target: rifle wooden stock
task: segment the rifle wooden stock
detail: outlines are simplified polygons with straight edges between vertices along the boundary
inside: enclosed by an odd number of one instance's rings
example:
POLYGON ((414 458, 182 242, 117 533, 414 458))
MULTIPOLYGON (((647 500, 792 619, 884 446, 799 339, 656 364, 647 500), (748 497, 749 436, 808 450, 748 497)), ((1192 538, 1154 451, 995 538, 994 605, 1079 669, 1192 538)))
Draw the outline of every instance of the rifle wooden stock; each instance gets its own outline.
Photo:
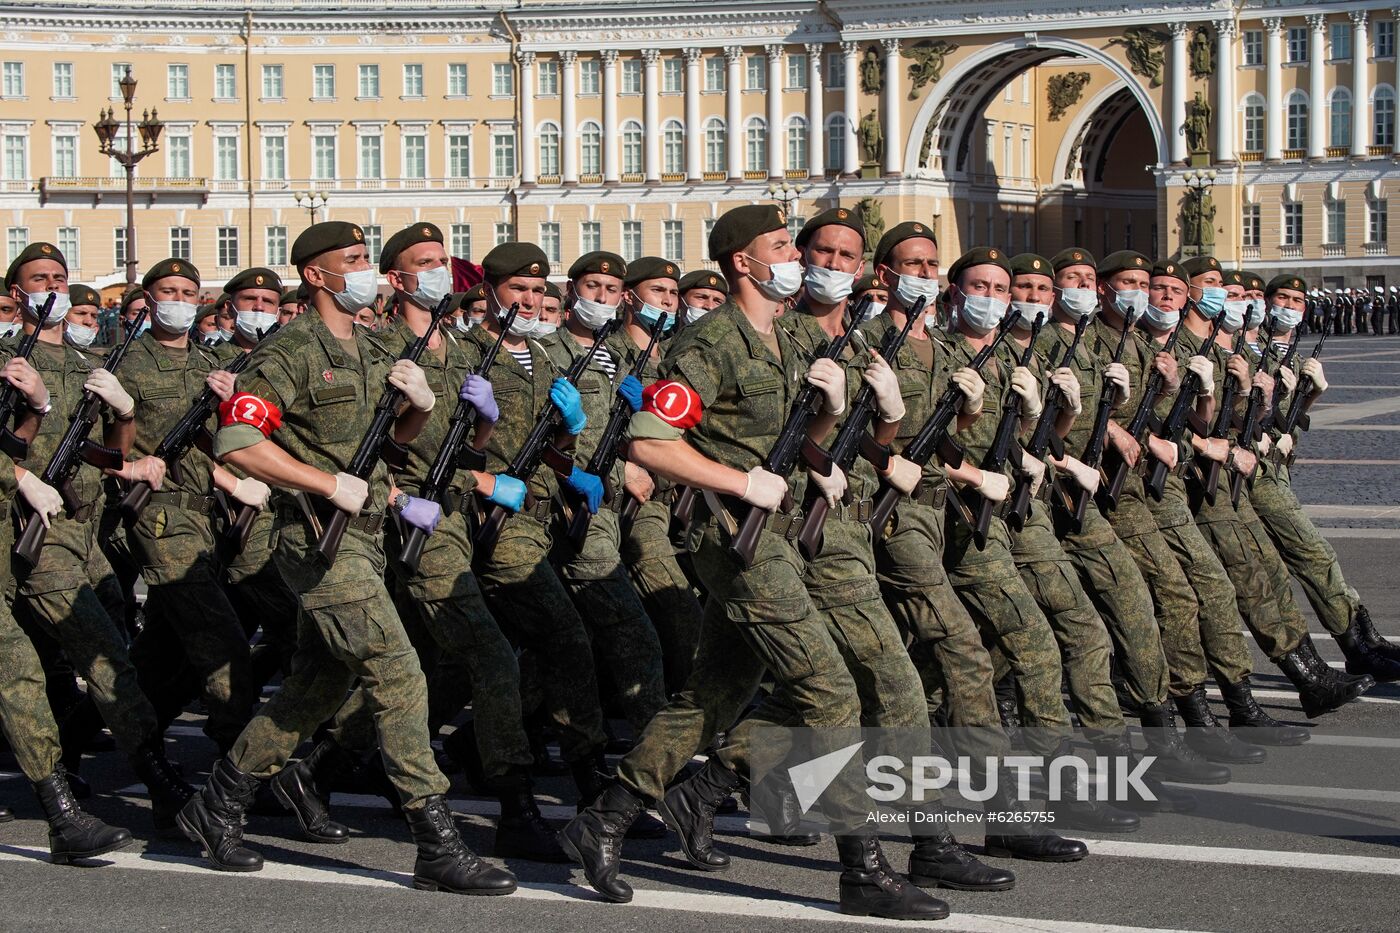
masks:
MULTIPOLYGON (((0 450, 16 461, 25 459, 28 455, 29 443, 15 433, 12 426, 21 396, 20 391, 6 379, 0 382, 0 450)), ((41 307, 37 311, 30 309, 36 321, 34 329, 23 337, 16 350, 15 357, 28 361, 56 300, 57 292, 51 292, 41 307)))

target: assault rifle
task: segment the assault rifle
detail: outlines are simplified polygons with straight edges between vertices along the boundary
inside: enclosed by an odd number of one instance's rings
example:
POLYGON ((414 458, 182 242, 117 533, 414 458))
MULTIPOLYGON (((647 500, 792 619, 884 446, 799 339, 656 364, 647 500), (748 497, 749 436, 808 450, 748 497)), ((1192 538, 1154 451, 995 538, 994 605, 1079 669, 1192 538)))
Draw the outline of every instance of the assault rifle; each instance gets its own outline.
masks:
MULTIPOLYGON (((1199 377, 1189 370, 1182 379, 1181 389, 1167 416, 1155 432, 1158 437, 1174 444, 1178 442, 1189 421, 1194 414, 1192 410, 1201 385, 1199 377)), ((1145 453, 1151 466, 1151 474, 1145 486, 1155 500, 1160 501, 1164 493, 1166 479, 1170 471, 1164 462, 1156 458, 1148 447, 1145 453)), ((1208 337, 1197 354, 1208 357, 1223 324, 1225 312, 1221 311, 1214 317, 1208 337)), ((1201 429, 1200 433, 1205 433, 1205 427, 1197 424, 1201 429)))
MULTIPOLYGON (((980 467, 984 472, 1001 473, 1010 457, 1011 448, 1020 432, 1020 425, 1023 402, 1019 394, 1012 392, 1006 402, 991 446, 980 467)), ((987 532, 998 503, 983 497, 972 531, 974 542, 979 550, 985 548, 987 532)), ((1029 341, 1018 362, 1018 367, 1028 367, 1035 352, 1035 344, 1050 309, 1046 308, 1037 315, 1032 323, 1029 341)))
MULTIPOLYGON (((17 408, 22 396, 19 390, 6 380, 0 388, 0 450, 15 460, 24 460, 28 454, 29 444, 15 433, 11 426, 17 408)), ((42 306, 34 314, 37 320, 34 329, 21 340, 15 352, 15 358, 29 359, 39 336, 56 300, 57 292, 51 292, 42 306)))
MULTIPOLYGON (((1208 435, 1212 439, 1227 439, 1234 417, 1233 407, 1242 385, 1236 377, 1227 371, 1224 380, 1215 420, 1208 435)), ((1195 458, 1195 465, 1202 487, 1203 496, 1209 504, 1214 505, 1222 463, 1199 454, 1195 458)), ((1244 345, 1243 334, 1236 332, 1235 344, 1227 360, 1240 356, 1244 345)))
MULTIPOLYGON (((1116 389, 1106 377, 1102 382, 1094 423, 1082 457, 1082 462, 1091 469, 1099 470, 1103 459, 1108 427, 1113 407, 1113 396, 1116 389)), ((1071 531, 1078 532, 1081 528, 1090 498, 1089 491, 1081 487, 1073 495, 1072 505, 1068 507, 1071 531)), ((1135 321, 1130 314, 1125 319, 1124 326, 1110 363, 1120 363, 1135 321)))
MULTIPOLYGON (((1293 398, 1286 416, 1282 416, 1278 422, 1279 434, 1290 434, 1300 423, 1300 419, 1304 419, 1304 405, 1312 391, 1314 383, 1310 376, 1299 380, 1293 398)), ((1333 320, 1329 317, 1325 323, 1322 334, 1309 359, 1318 359, 1327 339, 1333 330, 1333 320)), ((1309 426, 1306 420, 1302 420, 1302 428, 1306 431, 1309 426)))
MULTIPOLYGON (((1068 401, 1064 392, 1051 384, 1039 419, 1025 448, 1027 456, 1040 461, 1053 446, 1057 457, 1063 454, 1063 443, 1054 432, 1055 424, 1068 401)), ((1032 475, 1023 471, 1019 471, 1010 498, 1005 517, 1008 526, 1017 531, 1023 529, 1029 516, 1032 493, 1032 475)), ((1073 359, 1090 319, 1085 316, 1076 318, 1073 337, 1060 360, 1060 365, 1067 365, 1073 359)), ((1047 373, 1055 368, 1053 348, 1047 364, 1047 373)))
MULTIPOLYGON (((1252 385, 1249 395, 1247 406, 1239 425, 1236 441, 1237 445, 1253 450, 1262 432, 1261 417, 1264 401, 1263 389, 1252 385)), ((1257 471, 1257 460, 1254 470, 1247 475, 1238 470, 1232 472, 1230 485, 1232 506, 1237 508, 1246 482, 1252 483, 1257 471)), ((1263 324, 1265 335, 1259 370, 1267 372, 1269 361, 1276 355, 1272 337, 1271 321, 1267 317, 1263 324)))
MULTIPOLYGON (((1154 409, 1165 385, 1165 376, 1153 367, 1134 416, 1127 426, 1127 431, 1139 445, 1144 445, 1154 413, 1154 409)), ((1101 486, 1095 501, 1106 511, 1115 510, 1127 477, 1132 469, 1117 448, 1110 446, 1104 451, 1109 464, 1104 469, 1109 481, 1101 486)), ((1172 354, 1181 331, 1181 327, 1178 323, 1159 352, 1172 354)))

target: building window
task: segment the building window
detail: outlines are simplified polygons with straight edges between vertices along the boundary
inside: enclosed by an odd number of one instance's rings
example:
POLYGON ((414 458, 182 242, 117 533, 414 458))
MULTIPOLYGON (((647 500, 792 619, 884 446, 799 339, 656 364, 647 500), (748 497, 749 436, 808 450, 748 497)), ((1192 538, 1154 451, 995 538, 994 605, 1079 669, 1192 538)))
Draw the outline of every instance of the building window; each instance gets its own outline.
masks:
POLYGON ((1308 50, 1309 36, 1307 27, 1288 27, 1286 41, 1287 55, 1286 61, 1290 64, 1298 64, 1305 63, 1308 58, 1308 50))
POLYGON ((557 96, 559 92, 559 61, 550 59, 538 62, 537 78, 538 88, 538 94, 542 96, 557 96))
POLYGON ((717 222, 717 218, 712 217, 703 219, 702 228, 703 238, 702 242, 708 244, 714 227, 717 222))
POLYGON ((663 172, 669 174, 679 174, 685 172, 685 137, 684 130, 681 124, 673 119, 666 122, 663 128, 663 172))
POLYGON ((471 136, 466 133, 453 133, 448 136, 447 142, 448 148, 448 178, 469 178, 471 174, 470 152, 471 148, 471 136))
POLYGON ((467 259, 471 257, 471 229, 469 224, 463 223, 452 223, 450 230, 450 240, 451 256, 467 259))
POLYGON ((538 132, 539 146, 539 171, 542 176, 560 176, 560 163, 561 159, 560 144, 560 130, 554 123, 545 123, 538 132))
POLYGON ((539 225, 539 245, 550 262, 556 264, 561 263, 561 237, 560 224, 556 222, 544 222, 539 225))
POLYGON ((263 176, 269 180, 286 180, 286 139, 282 136, 267 136, 262 139, 263 151, 263 176))
POLYGON ((313 98, 318 99, 332 99, 336 96, 335 83, 335 66, 331 64, 318 64, 313 66, 313 98))
POLYGON ((191 178, 191 137, 187 135, 168 135, 167 140, 167 175, 173 178, 191 178))
POLYGON ((269 265, 278 266, 288 264, 287 226, 267 226, 265 234, 265 247, 266 261, 269 265))
POLYGON ((382 139, 380 135, 373 135, 362 135, 358 137, 358 178, 363 179, 382 179, 382 139))
POLYGON ((116 268, 121 269, 127 264, 127 250, 126 227, 114 227, 114 264, 116 268))
POLYGON ((1344 245, 1346 241, 1346 205, 1344 201, 1330 201, 1325 203, 1325 243, 1331 245, 1344 245))
POLYGON ((1307 96, 1300 91, 1295 91, 1287 98, 1286 148, 1296 150, 1306 148, 1308 133, 1309 107, 1307 96))
POLYGON ((843 114, 833 114, 826 120, 826 169, 838 171, 844 169, 848 130, 847 120, 843 114))
POLYGON ((190 227, 182 226, 178 226, 169 228, 169 257, 191 262, 192 254, 192 232, 190 227))
POLYGON ((786 229, 790 237, 795 240, 805 223, 805 219, 798 214, 794 213, 788 217, 786 229))
POLYGON ((27 158, 28 139, 26 135, 8 134, 3 137, 4 147, 4 177, 8 180, 28 180, 27 158))
POLYGON ((216 178, 222 180, 236 180, 239 176, 239 169, 238 136, 220 136, 215 138, 215 147, 216 161, 215 168, 216 178))
POLYGON ((70 98, 74 97, 73 86, 73 64, 68 62, 55 62, 53 66, 53 97, 58 98, 70 98))
POLYGON ((376 265, 381 255, 383 239, 382 225, 365 224, 362 228, 368 261, 376 265))
POLYGON ((420 98, 424 96, 423 64, 419 63, 408 63, 403 65, 403 97, 420 98))
POLYGON ((746 90, 767 90, 767 85, 766 79, 767 71, 766 55, 749 55, 746 60, 746 90))
POLYGON ((111 82, 109 95, 112 100, 120 100, 122 96, 119 82, 122 80, 127 69, 131 67, 130 63, 119 62, 111 64, 110 69, 111 82))
POLYGON ((1395 20, 1377 20, 1374 24, 1374 57, 1379 58, 1390 58, 1395 57, 1395 20))
POLYGON ((705 125, 705 172, 710 173, 722 173, 727 172, 727 137, 724 121, 712 117, 705 125))
POLYGON ((1336 88, 1329 98, 1329 122, 1330 126, 1329 147, 1350 147, 1352 136, 1352 111, 1350 94, 1345 88, 1336 88))
POLYGON ((838 89, 844 87, 845 77, 845 63, 844 54, 840 52, 832 52, 827 55, 824 84, 827 89, 838 89))
POLYGON ((786 130, 786 150, 787 154, 786 165, 788 169, 799 171, 806 171, 808 167, 808 125, 806 120, 798 115, 788 119, 786 130))
POLYGON ((185 64, 168 64, 167 69, 167 99, 176 100, 189 100, 189 66, 185 64))
POLYGON ((580 132, 581 162, 580 170, 583 175, 596 175, 601 173, 602 169, 601 161, 602 157, 601 129, 597 123, 589 122, 583 125, 580 132))
POLYGON ((622 224, 621 253, 624 260, 632 262, 641 257, 643 249, 642 244, 642 223, 638 221, 624 221, 622 224))
POLYGON ((638 59, 626 59, 621 62, 621 80, 620 93, 638 95, 643 92, 643 74, 642 61, 638 59))
POLYGON ((221 267, 236 267, 240 265, 238 228, 231 226, 219 226, 217 230, 217 265, 221 267))
POLYGON ((12 262, 29 245, 28 227, 8 227, 7 232, 7 263, 12 262))
POLYGON ((77 137, 70 135, 62 135, 53 137, 53 174, 58 177, 65 178, 75 177, 77 173, 77 137))
POLYGON ((1303 242, 1303 205, 1299 203, 1284 203, 1283 211, 1282 246, 1301 246, 1303 242))
POLYGON ((318 135, 313 138, 313 177, 318 180, 334 180, 337 176, 337 137, 333 135, 318 135))
POLYGON ((512 225, 508 222, 499 222, 494 225, 495 246, 499 246, 503 244, 514 240, 514 230, 512 225))
POLYGON ((380 97, 380 83, 379 66, 375 64, 359 64, 358 69, 358 98, 376 99, 380 97))
POLYGON ((1395 91, 1388 87, 1382 86, 1375 90, 1372 101, 1373 121, 1373 145, 1393 148, 1395 139, 1396 105, 1395 91))
POLYGON ((1384 245, 1388 242, 1388 199, 1368 199, 1368 243, 1384 245))
POLYGON ((510 96, 514 94, 514 69, 512 64, 498 62, 493 64, 492 71, 492 96, 510 96))
POLYGON ((1251 152, 1262 152, 1264 144, 1265 106, 1263 98, 1257 94, 1251 94, 1246 98, 1243 109, 1243 131, 1244 151, 1251 152))
POLYGON ((627 174, 640 174, 643 170, 643 133, 641 125, 634 121, 629 121, 622 126, 622 173, 627 174))
POLYGON ((221 100, 232 100, 237 99, 236 68, 235 64, 215 64, 215 98, 221 100))
POLYGON ((284 94, 284 77, 283 66, 279 64, 262 66, 262 98, 275 100, 282 99, 284 94))
POLYGON ((492 176, 498 178, 508 178, 514 176, 516 171, 515 158, 515 150, 516 138, 513 128, 497 128, 492 130, 491 136, 492 146, 492 176))
POLYGON ((25 96, 24 79, 24 63, 19 61, 4 61, 3 66, 3 96, 7 98, 20 98, 25 96))
POLYGON ((724 92, 726 85, 726 64, 723 56, 710 56, 705 59, 704 90, 710 92, 724 92))
POLYGON ((684 63, 682 59, 673 57, 662 59, 662 93, 682 93, 684 89, 684 63))
POLYGON ((71 266, 77 268, 81 268, 80 232, 78 227, 64 226, 57 229, 57 244, 60 251, 71 266))
POLYGON ((447 97, 468 97, 468 69, 466 63, 449 63, 447 67, 447 97))
POLYGON ((578 60, 579 74, 579 93, 586 95, 596 95, 600 93, 600 61, 595 58, 582 58, 578 60))
POLYGON ((423 179, 427 177, 426 153, 427 145, 427 137, 422 134, 415 133, 404 135, 403 140, 404 151, 403 156, 404 160, 403 177, 410 179, 423 179))
POLYGON ((1348 60, 1352 58, 1351 41, 1351 28, 1349 23, 1343 22, 1331 22, 1330 27, 1330 59, 1334 61, 1348 60))
POLYGON ((787 58, 787 89, 799 90, 807 88, 807 78, 808 60, 806 54, 789 54, 787 58))
POLYGON ((1264 64, 1264 54, 1263 33, 1259 30, 1246 30, 1242 32, 1243 62, 1245 66, 1258 66, 1264 64))
POLYGON ((664 220, 663 225, 663 253, 666 258, 678 263, 684 259, 683 232, 683 220, 664 220))
POLYGON ((749 120, 745 128, 746 156, 745 171, 754 172, 767 171, 768 167, 767 156, 767 129, 765 120, 755 117, 749 120))
POLYGON ((596 252, 601 249, 601 222, 587 221, 580 224, 580 253, 596 252))

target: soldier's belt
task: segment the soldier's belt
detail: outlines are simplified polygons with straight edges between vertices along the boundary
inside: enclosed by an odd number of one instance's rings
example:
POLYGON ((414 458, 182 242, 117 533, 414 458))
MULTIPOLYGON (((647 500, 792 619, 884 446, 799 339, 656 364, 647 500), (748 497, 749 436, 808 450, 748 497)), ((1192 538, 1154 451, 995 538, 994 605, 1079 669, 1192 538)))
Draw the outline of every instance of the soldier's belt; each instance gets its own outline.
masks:
POLYGON ((443 494, 440 504, 445 515, 449 515, 459 512, 471 514, 475 508, 475 493, 463 493, 455 489, 449 489, 443 494))
POLYGON ((840 503, 828 511, 828 521, 835 520, 853 521, 868 525, 872 517, 874 503, 872 499, 867 498, 845 503, 840 503))
MULTIPOLYGON (((802 530, 806 515, 799 509, 786 513, 775 512, 770 515, 766 524, 767 530, 784 538, 789 541, 795 540, 802 530)), ((836 510, 832 510, 833 515, 836 510)))
POLYGON ((347 527, 352 530, 357 530, 371 535, 377 534, 383 529, 386 519, 385 513, 380 512, 362 513, 349 519, 347 527))
POLYGON ((930 483, 922 480, 911 498, 914 502, 936 510, 941 510, 946 506, 947 498, 947 489, 946 482, 930 483))
POLYGON ((66 509, 60 512, 51 518, 51 521, 64 520, 72 521, 79 524, 84 524, 92 520, 97 513, 97 506, 93 503, 89 503, 83 505, 70 514, 66 509))
MULTIPOLYGON (((371 535, 376 535, 382 531, 386 522, 385 512, 358 513, 347 521, 347 529, 359 531, 371 535)), ((278 509, 279 518, 285 521, 300 521, 312 526, 313 533, 319 535, 320 531, 309 519, 306 513, 292 503, 286 507, 278 509)), ((325 501, 315 497, 313 506, 317 521, 322 528, 336 509, 325 501)))
MULTIPOLYGON (((749 506, 737 497, 723 496, 707 493, 702 500, 707 510, 717 518, 721 525, 730 534, 737 534, 738 524, 734 515, 745 515, 749 506), (717 505, 720 511, 714 510, 717 505)), ((805 515, 800 508, 794 508, 790 511, 770 513, 764 526, 767 530, 789 541, 794 541, 801 532, 805 519, 805 515)), ((830 514, 836 514, 834 508, 830 514)))
POLYGON ((533 519, 541 524, 548 525, 551 520, 553 499, 538 499, 531 505, 527 505, 515 514, 533 519))
POLYGON ((208 516, 213 512, 215 501, 214 497, 186 492, 153 492, 150 497, 150 504, 179 508, 195 512, 201 515, 208 516))

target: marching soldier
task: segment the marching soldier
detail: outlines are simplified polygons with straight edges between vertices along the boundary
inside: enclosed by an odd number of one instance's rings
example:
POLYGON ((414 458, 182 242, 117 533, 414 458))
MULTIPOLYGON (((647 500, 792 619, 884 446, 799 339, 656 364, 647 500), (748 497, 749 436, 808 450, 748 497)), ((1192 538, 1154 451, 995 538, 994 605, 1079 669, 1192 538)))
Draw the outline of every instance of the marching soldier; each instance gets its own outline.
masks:
POLYGON ((729 297, 728 287, 722 275, 704 269, 693 271, 682 276, 678 283, 679 299, 684 310, 677 324, 678 329, 697 321, 709 312, 721 306, 729 297))
POLYGON ((65 342, 77 349, 86 352, 92 352, 91 348, 97 337, 101 300, 99 294, 89 286, 77 284, 70 284, 70 299, 72 303, 65 321, 64 338, 65 342))

